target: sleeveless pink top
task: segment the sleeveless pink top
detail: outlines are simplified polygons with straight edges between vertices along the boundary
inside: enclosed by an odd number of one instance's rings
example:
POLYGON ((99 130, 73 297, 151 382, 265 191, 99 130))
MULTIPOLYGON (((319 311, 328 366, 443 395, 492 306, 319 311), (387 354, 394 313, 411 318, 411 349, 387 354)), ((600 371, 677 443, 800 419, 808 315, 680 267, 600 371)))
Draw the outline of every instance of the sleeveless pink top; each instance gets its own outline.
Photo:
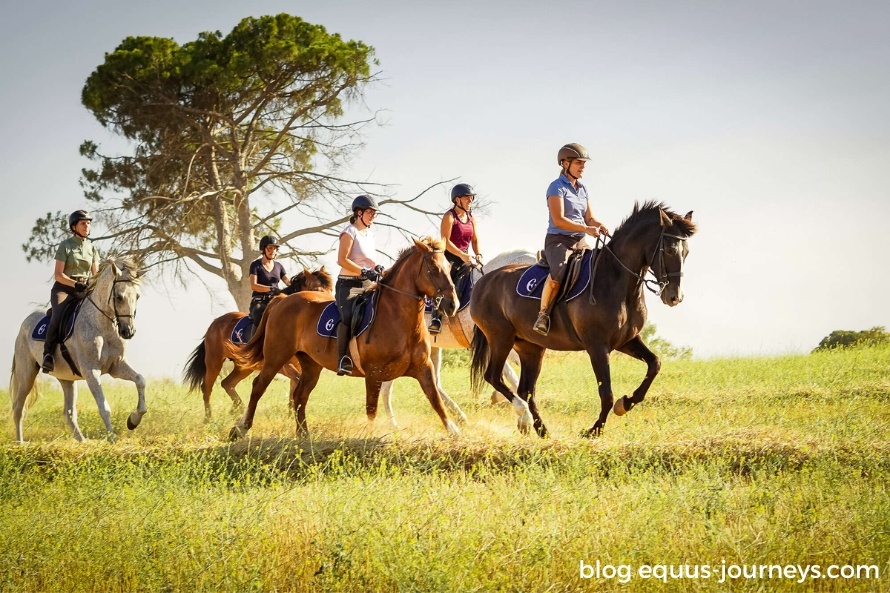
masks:
POLYGON ((474 236, 474 232, 472 215, 468 213, 467 223, 461 222, 457 214, 456 209, 452 209, 453 221, 450 238, 451 242, 463 252, 468 252, 472 240, 474 236))

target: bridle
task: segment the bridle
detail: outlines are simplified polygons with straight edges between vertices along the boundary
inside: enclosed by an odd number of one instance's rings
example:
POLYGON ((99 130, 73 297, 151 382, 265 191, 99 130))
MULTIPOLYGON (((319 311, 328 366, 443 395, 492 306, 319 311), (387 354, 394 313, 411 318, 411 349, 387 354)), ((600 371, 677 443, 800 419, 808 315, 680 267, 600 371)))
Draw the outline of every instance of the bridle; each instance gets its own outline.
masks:
POLYGON ((88 294, 86 298, 104 317, 111 321, 114 327, 118 328, 121 318, 135 318, 135 311, 130 314, 120 314, 117 309, 117 303, 114 299, 114 288, 117 283, 133 283, 134 279, 117 279, 117 278, 112 281, 112 285, 106 305, 106 308, 110 303, 115 317, 110 316, 104 309, 99 307, 92 298, 92 293, 88 294))
POLYGON ((602 248, 613 256, 622 268, 638 279, 637 288, 644 284, 651 293, 660 296, 670 282, 670 278, 683 278, 683 271, 667 272, 664 260, 664 241, 665 237, 676 239, 685 243, 686 237, 666 233, 666 229, 662 228, 658 242, 643 272, 637 273, 624 264, 600 236, 597 240, 597 247, 602 240, 602 248), (645 278, 646 273, 651 273, 656 280, 645 278), (656 256, 658 260, 658 272, 654 271, 656 256), (652 288, 650 284, 656 285, 658 289, 652 288))
POLYGON ((433 250, 423 254, 422 259, 424 270, 430 277, 431 283, 436 287, 436 291, 432 296, 428 297, 423 294, 413 294, 396 288, 378 281, 378 285, 398 293, 412 298, 418 301, 422 301, 426 298, 429 298, 435 302, 437 306, 450 287, 440 287, 435 281, 433 275, 433 269, 437 267, 430 263, 432 258, 436 253, 444 253, 444 250, 433 250))

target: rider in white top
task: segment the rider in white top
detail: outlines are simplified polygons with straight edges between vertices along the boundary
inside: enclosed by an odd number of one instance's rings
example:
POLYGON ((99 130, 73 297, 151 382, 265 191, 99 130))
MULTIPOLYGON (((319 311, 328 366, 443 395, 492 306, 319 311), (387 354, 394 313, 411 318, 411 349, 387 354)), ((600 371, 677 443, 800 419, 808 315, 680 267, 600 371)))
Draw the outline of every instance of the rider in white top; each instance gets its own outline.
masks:
POLYGON ((371 228, 378 209, 377 201, 366 195, 360 195, 353 200, 352 205, 353 214, 350 220, 350 225, 339 235, 338 264, 342 267, 335 286, 335 299, 341 315, 341 321, 337 328, 338 366, 337 375, 352 374, 353 364, 348 352, 349 342, 351 338, 351 325, 354 302, 357 296, 370 288, 372 282, 378 281, 383 271, 383 266, 376 264, 377 253, 373 232, 371 228))

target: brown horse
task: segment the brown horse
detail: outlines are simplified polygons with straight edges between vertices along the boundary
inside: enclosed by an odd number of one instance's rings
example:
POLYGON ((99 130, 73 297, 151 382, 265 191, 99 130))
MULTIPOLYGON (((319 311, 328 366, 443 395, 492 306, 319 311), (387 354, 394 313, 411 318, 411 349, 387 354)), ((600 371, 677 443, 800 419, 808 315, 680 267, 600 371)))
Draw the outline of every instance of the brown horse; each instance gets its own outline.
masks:
MULTIPOLYGON (((191 392, 200 388, 203 394, 205 417, 208 421, 212 415, 210 401, 213 386, 222 369, 223 364, 230 356, 233 345, 230 340, 232 332, 237 323, 248 314, 241 312, 229 312, 215 319, 210 325, 198 347, 191 353, 183 373, 184 381, 191 392)), ((281 294, 286 295, 305 290, 331 293, 333 285, 331 276, 323 267, 313 273, 305 268, 293 278, 291 284, 281 294)), ((221 385, 231 398, 233 405, 232 410, 237 411, 243 407, 243 403, 235 387, 256 368, 240 366, 236 364, 233 370, 222 380, 221 385)), ((299 376, 294 360, 283 365, 279 372, 290 379, 293 389, 299 376)), ((277 296, 272 302, 281 300, 277 296)))
POLYGON ((690 212, 684 217, 672 212, 663 204, 649 201, 642 205, 636 204, 632 213, 614 233, 612 240, 599 251, 590 291, 568 302, 558 302, 554 310, 549 335, 543 337, 532 329, 539 305, 537 300, 521 297, 516 292, 517 283, 526 267, 502 268, 485 275, 476 284, 470 306, 471 316, 477 326, 474 332, 472 375, 477 386, 483 378, 512 403, 519 417, 519 430, 525 434, 532 425, 541 438, 548 434, 536 407, 534 392, 546 349, 587 352, 599 385, 601 412, 593 426, 581 436, 600 436, 613 402, 609 362, 611 351, 617 350, 647 363, 647 374, 632 396, 625 396, 614 403, 614 412, 620 416, 641 402, 660 369, 660 361, 639 336, 647 315, 643 286, 654 282, 644 277, 650 270, 655 276, 662 302, 672 307, 683 300, 681 284, 683 263, 688 253, 687 239, 697 231, 690 212), (501 378, 502 369, 512 347, 522 361, 518 395, 511 392, 501 378))
MULTIPOLYGON (((447 417, 435 383, 430 353, 429 337, 424 320, 424 297, 441 298, 441 309, 447 315, 455 314, 459 305, 449 273, 449 265, 443 254, 443 242, 427 238, 405 249, 379 282, 377 288, 377 308, 372 325, 350 345, 354 366, 353 376, 366 378, 366 411, 369 421, 375 420, 381 383, 403 376, 413 377, 419 382, 431 405, 448 431, 454 434, 459 432, 454 423, 447 417)), ((337 371, 336 340, 318 335, 316 325, 323 311, 333 299, 327 294, 301 292, 282 300, 273 308, 268 309, 253 339, 238 350, 236 364, 248 367, 263 365, 254 381, 250 399, 243 416, 230 432, 230 439, 240 438, 251 428, 257 404, 277 371, 295 354, 302 372, 292 395, 298 434, 308 435, 305 416, 307 401, 324 368, 337 371)))

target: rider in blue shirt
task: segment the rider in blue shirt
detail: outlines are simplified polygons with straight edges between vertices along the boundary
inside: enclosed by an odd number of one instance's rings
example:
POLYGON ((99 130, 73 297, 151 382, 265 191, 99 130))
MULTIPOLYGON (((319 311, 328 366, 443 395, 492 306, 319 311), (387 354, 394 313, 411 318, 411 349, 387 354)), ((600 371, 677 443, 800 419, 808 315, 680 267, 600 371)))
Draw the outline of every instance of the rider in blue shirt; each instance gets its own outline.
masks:
POLYGON ((586 187, 580 182, 586 163, 590 158, 586 149, 578 143, 569 143, 558 150, 558 163, 561 169, 561 176, 551 183, 546 194, 549 217, 549 223, 543 252, 543 256, 549 267, 549 274, 544 285, 539 314, 533 328, 537 332, 543 335, 548 335, 550 326, 550 313, 565 273, 566 264, 571 251, 586 248, 585 235, 596 237, 602 233, 608 235, 608 229, 593 216, 586 187))

